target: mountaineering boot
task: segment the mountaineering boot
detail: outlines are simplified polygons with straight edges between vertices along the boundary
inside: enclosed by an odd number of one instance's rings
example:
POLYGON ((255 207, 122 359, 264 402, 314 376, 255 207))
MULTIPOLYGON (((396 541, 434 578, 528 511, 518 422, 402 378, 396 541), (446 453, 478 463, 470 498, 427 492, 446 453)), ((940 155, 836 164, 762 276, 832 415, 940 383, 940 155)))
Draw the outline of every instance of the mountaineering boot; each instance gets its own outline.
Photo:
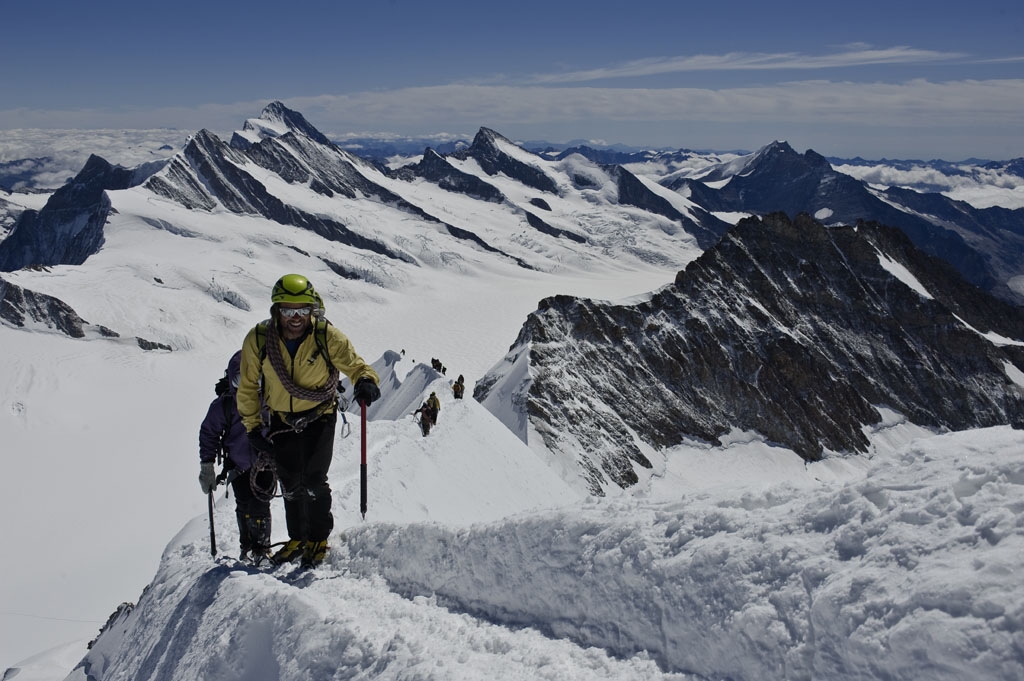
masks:
POLYGON ((239 548, 240 546, 239 561, 248 562, 249 558, 249 553, 252 547, 252 537, 250 532, 249 519, 247 515, 242 511, 236 511, 236 518, 239 530, 239 548))
POLYGON ((327 540, 312 542, 307 542, 304 549, 301 566, 305 568, 309 568, 317 566, 324 562, 328 549, 328 544, 327 540))
POLYGON ((270 557, 270 561, 275 565, 280 565, 284 563, 291 562, 300 559, 303 555, 306 542, 299 540, 289 540, 285 545, 270 557))
POLYGON ((271 518, 267 517, 265 518, 259 517, 248 517, 247 522, 251 543, 251 561, 254 566, 259 566, 270 557, 271 518))

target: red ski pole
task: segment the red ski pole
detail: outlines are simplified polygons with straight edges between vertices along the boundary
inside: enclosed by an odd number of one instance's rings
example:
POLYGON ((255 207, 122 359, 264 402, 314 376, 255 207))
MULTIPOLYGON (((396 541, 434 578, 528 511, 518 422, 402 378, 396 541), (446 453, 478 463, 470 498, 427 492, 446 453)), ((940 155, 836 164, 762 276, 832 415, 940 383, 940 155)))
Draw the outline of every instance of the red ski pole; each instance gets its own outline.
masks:
POLYGON ((361 411, 361 452, 360 475, 361 496, 360 501, 360 508, 362 517, 364 520, 367 508, 367 472, 366 449, 366 413, 367 407, 365 401, 360 401, 361 411))

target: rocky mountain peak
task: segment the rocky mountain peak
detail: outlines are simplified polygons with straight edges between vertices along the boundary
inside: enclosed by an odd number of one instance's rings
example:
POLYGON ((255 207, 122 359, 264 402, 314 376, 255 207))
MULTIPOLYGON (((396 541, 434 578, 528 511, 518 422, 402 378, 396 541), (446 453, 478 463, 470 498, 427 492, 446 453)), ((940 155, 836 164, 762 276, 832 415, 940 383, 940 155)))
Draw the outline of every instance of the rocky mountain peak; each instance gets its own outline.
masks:
POLYGON ((323 145, 332 145, 329 139, 305 119, 302 114, 287 107, 280 101, 273 101, 264 108, 258 118, 248 119, 244 124, 241 134, 237 133, 232 137, 231 146, 237 148, 245 148, 259 140, 279 137, 291 132, 300 134, 310 138, 323 145))
POLYGON ((716 443, 733 428, 753 432, 815 461, 826 452, 862 452, 868 444, 862 429, 879 422, 884 408, 925 427, 954 430, 1000 424, 1024 425, 1024 387, 1013 382, 1024 366, 1024 312, 967 284, 947 264, 920 251, 900 232, 872 222, 828 229, 804 214, 794 220, 780 213, 744 220, 678 275, 674 284, 642 304, 616 305, 562 296, 546 299, 527 321, 509 357, 478 384, 475 396, 486 404, 500 394, 509 396, 501 408, 523 414, 551 451, 576 458, 592 491, 600 494, 606 485, 630 486, 637 479, 634 467, 651 465, 637 441, 659 450, 692 440, 716 443), (499 368, 527 361, 529 380, 510 386, 499 368))
MULTIPOLYGON (((466 149, 451 155, 460 159, 473 158, 488 175, 503 173, 509 177, 540 191, 557 194, 557 183, 537 165, 528 163, 507 153, 502 149, 502 145, 517 146, 511 141, 492 130, 482 127, 474 138, 473 143, 466 149)), ((525 150, 521 150, 524 156, 536 156, 525 150)))
POLYGON ((476 147, 480 150, 492 150, 497 151, 497 143, 499 140, 509 144, 513 144, 513 142, 494 130, 486 127, 481 127, 474 137, 471 147, 476 147))
POLYGON ((424 152, 422 159, 417 163, 402 169, 396 176, 406 178, 414 176, 421 177, 435 183, 440 187, 448 191, 460 193, 481 200, 495 202, 502 202, 505 198, 497 188, 478 177, 458 170, 449 163, 446 158, 439 154, 433 148, 427 147, 424 152))
POLYGON ((29 265, 80 264, 99 249, 103 240, 103 229, 110 206, 105 190, 125 189, 139 183, 146 177, 144 173, 111 164, 94 153, 76 176, 53 194, 42 209, 24 211, 6 238, 0 242, 0 271, 13 271, 29 265))
POLYGON ((833 170, 825 157, 809 149, 805 154, 801 154, 793 149, 786 141, 776 141, 761 150, 744 169, 742 175, 754 177, 761 176, 776 176, 783 175, 787 177, 809 175, 813 174, 818 175, 833 170))
POLYGON ((717 168, 700 181, 681 179, 667 185, 676 191, 687 190, 693 199, 709 210, 765 215, 779 210, 793 216, 806 213, 829 224, 855 224, 861 220, 875 221, 901 229, 921 250, 950 262, 971 283, 1019 305, 1024 297, 1006 284, 1021 273, 1020 253, 1024 252, 1024 231, 1020 227, 1020 211, 979 210, 936 193, 929 194, 893 188, 883 193, 873 190, 857 179, 834 170, 826 158, 812 150, 799 154, 782 141, 764 147, 739 168, 734 160, 717 168), (704 184, 729 180, 720 189, 704 184))

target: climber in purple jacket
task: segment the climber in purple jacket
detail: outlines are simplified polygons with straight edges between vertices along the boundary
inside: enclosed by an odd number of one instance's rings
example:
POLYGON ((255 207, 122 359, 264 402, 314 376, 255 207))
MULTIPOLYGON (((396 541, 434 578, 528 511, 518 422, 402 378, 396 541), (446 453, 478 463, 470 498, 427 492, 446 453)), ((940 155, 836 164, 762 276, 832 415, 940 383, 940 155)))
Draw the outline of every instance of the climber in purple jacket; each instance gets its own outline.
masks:
POLYGON ((236 499, 236 511, 240 540, 240 558, 258 565, 268 557, 271 544, 271 523, 270 500, 275 482, 273 470, 269 469, 253 473, 256 453, 251 450, 246 430, 238 414, 236 403, 236 391, 239 380, 241 350, 231 357, 224 376, 216 385, 217 396, 211 403, 199 430, 199 452, 201 465, 199 479, 202 492, 207 495, 226 479, 230 481, 236 499), (215 462, 219 460, 221 452, 226 453, 223 472, 218 476, 214 470, 215 462))

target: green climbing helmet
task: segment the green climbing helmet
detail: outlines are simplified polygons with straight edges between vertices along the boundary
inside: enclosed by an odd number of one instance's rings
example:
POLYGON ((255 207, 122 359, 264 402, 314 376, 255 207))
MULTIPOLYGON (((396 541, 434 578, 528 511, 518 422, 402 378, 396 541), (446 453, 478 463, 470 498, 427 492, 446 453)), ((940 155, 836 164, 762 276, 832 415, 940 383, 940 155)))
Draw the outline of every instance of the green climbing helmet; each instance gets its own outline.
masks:
POLYGON ((272 303, 307 303, 317 307, 322 307, 322 299, 305 276, 297 274, 287 274, 280 278, 273 287, 271 297, 272 303))

